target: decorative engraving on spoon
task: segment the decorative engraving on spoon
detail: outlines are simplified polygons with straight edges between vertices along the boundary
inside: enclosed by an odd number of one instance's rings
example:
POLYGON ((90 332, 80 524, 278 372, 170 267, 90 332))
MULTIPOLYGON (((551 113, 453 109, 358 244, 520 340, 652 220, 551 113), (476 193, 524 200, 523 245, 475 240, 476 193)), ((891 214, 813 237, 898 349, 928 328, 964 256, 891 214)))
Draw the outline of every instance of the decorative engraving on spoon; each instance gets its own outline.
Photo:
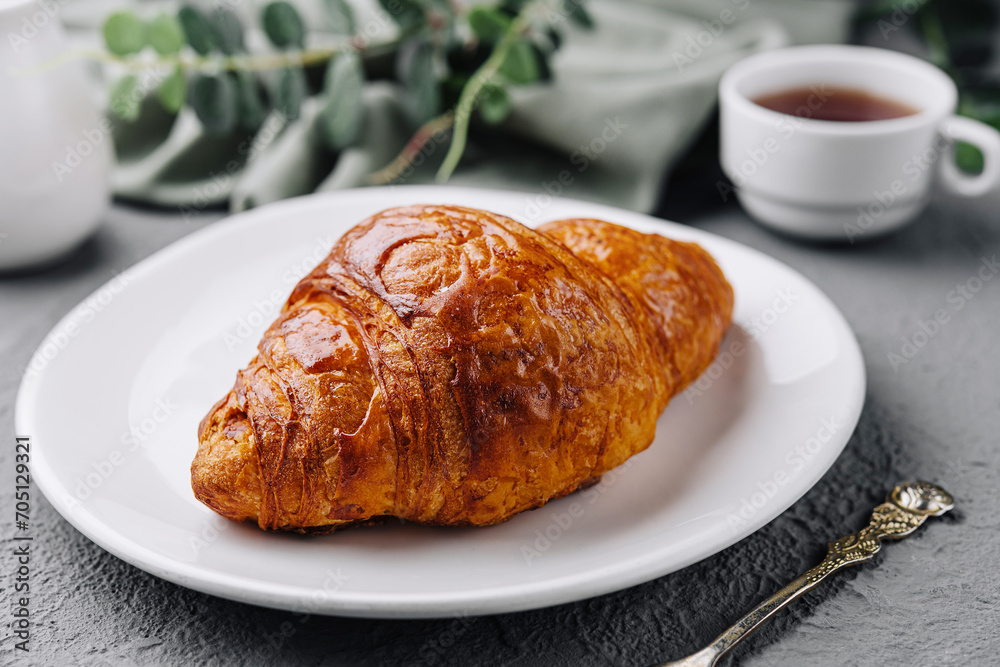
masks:
POLYGON ((806 572, 759 605, 699 652, 680 660, 662 664, 658 667, 710 667, 779 610, 817 585, 830 574, 842 568, 871 559, 880 550, 883 539, 900 539, 912 533, 931 516, 940 516, 954 507, 954 499, 946 490, 928 482, 902 482, 891 491, 886 502, 875 508, 868 525, 858 532, 828 543, 828 553, 821 563, 806 572))

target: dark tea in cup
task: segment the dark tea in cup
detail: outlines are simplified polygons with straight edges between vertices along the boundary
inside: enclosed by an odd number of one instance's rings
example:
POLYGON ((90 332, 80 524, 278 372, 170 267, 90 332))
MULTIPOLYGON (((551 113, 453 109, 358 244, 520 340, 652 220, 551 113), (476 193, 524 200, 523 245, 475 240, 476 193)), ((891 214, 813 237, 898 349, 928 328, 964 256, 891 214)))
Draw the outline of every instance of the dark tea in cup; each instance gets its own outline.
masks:
POLYGON ((817 120, 847 122, 862 122, 894 119, 917 114, 919 110, 909 105, 884 97, 876 95, 862 89, 828 86, 801 86, 755 97, 751 100, 758 105, 771 110, 791 115, 803 115, 799 112, 804 108, 809 110, 808 117, 817 120))

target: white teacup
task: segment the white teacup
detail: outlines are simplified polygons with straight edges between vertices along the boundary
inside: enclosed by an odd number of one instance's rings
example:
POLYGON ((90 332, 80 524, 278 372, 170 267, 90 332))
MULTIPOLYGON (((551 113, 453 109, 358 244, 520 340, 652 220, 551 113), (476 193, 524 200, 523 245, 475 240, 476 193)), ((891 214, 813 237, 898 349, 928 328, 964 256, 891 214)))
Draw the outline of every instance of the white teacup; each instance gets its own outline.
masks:
POLYGON ((110 122, 103 118, 93 98, 93 89, 81 60, 56 65, 55 59, 64 54, 70 46, 58 20, 63 2, 37 3, 30 0, 0 0, 0 33, 4 42, 0 52, 0 271, 15 270, 51 262, 82 243, 99 225, 110 202, 109 171, 112 160, 110 122))
MULTIPOLYGON (((957 96, 955 85, 943 71, 917 58, 881 49, 840 45, 816 45, 780 49, 751 56, 728 69, 720 83, 721 163, 743 206, 753 217, 768 226, 793 235, 820 240, 848 240, 871 237, 897 229, 916 217, 927 205, 935 172, 948 190, 963 196, 979 196, 1000 187, 1000 133, 983 123, 955 115, 957 96), (912 107, 917 113, 887 120, 844 122, 810 118, 830 95, 830 88, 856 89, 912 107), (815 95, 792 115, 770 110, 751 101, 761 96, 800 87, 814 87, 815 95), (984 169, 979 175, 969 175, 956 168, 953 153, 956 140, 975 144, 984 154, 984 169)), ((728 187, 720 183, 724 195, 728 187)))

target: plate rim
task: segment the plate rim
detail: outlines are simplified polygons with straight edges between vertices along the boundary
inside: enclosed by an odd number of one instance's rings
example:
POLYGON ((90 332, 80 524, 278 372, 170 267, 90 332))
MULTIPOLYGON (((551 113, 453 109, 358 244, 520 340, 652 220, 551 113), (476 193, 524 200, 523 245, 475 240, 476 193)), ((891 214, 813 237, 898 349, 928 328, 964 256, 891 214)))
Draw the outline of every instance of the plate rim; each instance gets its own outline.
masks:
MULTIPOLYGON (((825 456, 798 478, 794 491, 763 507, 743 529, 726 531, 727 535, 663 567, 655 564, 665 562, 662 545, 624 563, 614 562, 576 574, 435 595, 339 590, 327 596, 319 608, 308 596, 316 588, 262 581, 241 575, 207 572, 194 564, 167 557, 113 529, 84 508, 80 511, 58 500, 70 491, 60 483, 45 456, 32 451, 31 470, 32 480, 62 517, 95 544, 116 557, 144 571, 187 588, 244 603, 292 611, 373 618, 427 618, 504 613, 541 608, 589 598, 628 588, 669 574, 714 555, 765 527, 813 488, 835 462, 851 438, 861 415, 867 390, 867 377, 863 355, 850 324, 826 293, 796 269, 756 249, 713 233, 634 211, 573 198, 560 197, 555 200, 662 227, 667 235, 675 230, 698 243, 703 238, 782 269, 812 288, 839 328, 838 340, 848 343, 842 353, 849 359, 855 387, 845 401, 846 426, 832 447, 824 447, 825 456)), ((298 207, 321 206, 325 200, 377 198, 384 190, 412 193, 414 204, 421 203, 422 193, 428 193, 428 200, 445 199, 440 193, 459 190, 469 195, 538 197, 538 193, 516 190, 429 185, 407 185, 347 189, 280 200, 245 212, 229 215, 164 246, 124 270, 136 282, 190 248, 206 244, 255 218, 275 216, 274 211, 293 213, 298 207)), ((38 393, 48 365, 35 375, 26 372, 17 391, 14 418, 17 435, 32 435, 38 393)), ((28 370, 52 336, 70 321, 79 304, 75 304, 45 335, 30 358, 28 370)), ((118 278, 114 276, 80 300, 84 303, 118 278)))

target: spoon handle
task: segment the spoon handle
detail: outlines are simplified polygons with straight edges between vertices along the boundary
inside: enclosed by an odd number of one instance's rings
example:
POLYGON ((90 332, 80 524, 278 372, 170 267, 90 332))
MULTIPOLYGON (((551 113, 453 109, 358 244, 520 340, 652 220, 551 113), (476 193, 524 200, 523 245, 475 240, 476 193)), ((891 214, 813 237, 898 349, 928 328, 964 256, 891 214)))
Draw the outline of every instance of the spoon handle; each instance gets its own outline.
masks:
POLYGON ((819 585, 827 576, 845 567, 869 560, 880 550, 883 539, 900 539, 912 533, 930 516, 939 515, 951 509, 954 503, 950 495, 939 487, 925 482, 903 483, 894 488, 887 501, 876 507, 867 526, 857 532, 827 544, 828 552, 823 561, 794 580, 748 613, 701 651, 680 660, 662 664, 658 667, 710 667, 778 611, 808 591, 819 585))

